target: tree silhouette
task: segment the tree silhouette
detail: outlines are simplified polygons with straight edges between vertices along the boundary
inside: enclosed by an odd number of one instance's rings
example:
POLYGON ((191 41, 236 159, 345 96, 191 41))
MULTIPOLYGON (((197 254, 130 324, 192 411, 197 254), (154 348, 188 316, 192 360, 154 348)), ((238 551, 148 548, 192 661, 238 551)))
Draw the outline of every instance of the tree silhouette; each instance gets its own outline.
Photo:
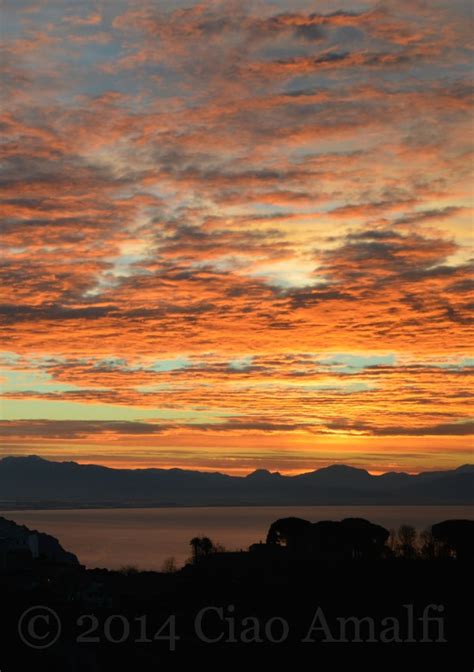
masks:
POLYGON ((433 538, 443 546, 448 555, 459 560, 470 561, 474 561, 474 521, 470 520, 448 520, 432 526, 432 532, 433 538))
POLYGON ((162 566, 161 571, 168 574, 174 573, 179 570, 178 569, 176 561, 177 560, 173 557, 167 557, 163 562, 162 566))
POLYGON ((312 526, 309 521, 295 517, 279 519, 273 523, 269 529, 267 536, 267 544, 285 546, 290 550, 296 551, 302 548, 306 543, 308 538, 308 534, 312 526))
POLYGON ((190 544, 192 548, 192 558, 194 565, 202 558, 207 556, 216 550, 213 543, 211 539, 207 537, 195 537, 191 539, 190 544))
POLYGON ((389 530, 389 536, 387 542, 387 547, 389 550, 391 556, 392 556, 396 555, 397 551, 398 541, 397 535, 397 531, 394 527, 389 530))
POLYGON ((361 518, 349 518, 341 521, 341 530, 343 542, 345 549, 349 553, 351 558, 364 560, 384 558, 387 554, 386 543, 391 533, 383 527, 375 524, 361 518))
POLYGON ((431 527, 420 532, 420 557, 424 560, 433 560, 440 556, 440 545, 438 541, 433 537, 431 527))
POLYGON ((354 518, 346 519, 340 522, 334 521, 321 521, 312 524, 303 519, 292 517, 277 520, 271 525, 267 537, 267 543, 285 547, 291 552, 313 558, 332 557, 336 556, 342 559, 375 559, 387 556, 387 549, 385 545, 390 533, 387 530, 364 519, 354 518))
POLYGON ((320 521, 312 525, 311 534, 311 551, 313 555, 318 556, 330 553, 343 555, 346 547, 340 522, 332 521, 320 521))
POLYGON ((401 558, 408 559, 413 559, 417 557, 416 542, 417 534, 415 528, 410 525, 401 525, 398 530, 398 539, 399 541, 397 550, 401 558))

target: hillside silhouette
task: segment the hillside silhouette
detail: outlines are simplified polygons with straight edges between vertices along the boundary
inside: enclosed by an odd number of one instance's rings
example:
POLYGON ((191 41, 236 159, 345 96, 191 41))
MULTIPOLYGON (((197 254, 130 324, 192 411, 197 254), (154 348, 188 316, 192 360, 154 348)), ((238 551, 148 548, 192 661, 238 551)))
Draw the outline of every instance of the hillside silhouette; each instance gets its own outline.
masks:
MULTIPOLYGON (((239 552, 227 551, 205 536, 190 539, 190 561, 179 571, 171 563, 161 572, 141 572, 131 567, 116 572, 105 569, 87 570, 62 549, 62 553, 48 554, 49 543, 35 557, 19 554, 15 539, 38 533, 1 518, 0 523, 0 591, 3 599, 0 620, 2 668, 11 672, 23 672, 41 661, 41 668, 53 672, 118 672, 135 669, 145 672, 162 668, 181 671, 184 665, 216 669, 225 666, 251 664, 279 669, 310 657, 323 669, 390 669, 471 670, 470 618, 465 609, 474 551, 474 520, 445 520, 417 535, 412 527, 403 524, 396 533, 363 519, 349 518, 338 521, 312 521, 291 517, 273 521, 265 540, 239 552), (18 624, 26 611, 46 607, 62 625, 57 641, 38 653, 19 636, 18 624)), ((43 627, 52 621, 39 620, 43 627)), ((41 638, 49 631, 38 631, 41 638)))

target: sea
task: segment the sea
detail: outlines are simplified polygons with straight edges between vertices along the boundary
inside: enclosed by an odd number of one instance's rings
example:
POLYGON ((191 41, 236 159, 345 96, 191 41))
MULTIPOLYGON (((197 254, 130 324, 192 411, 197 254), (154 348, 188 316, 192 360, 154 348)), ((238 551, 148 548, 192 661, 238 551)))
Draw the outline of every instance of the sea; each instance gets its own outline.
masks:
POLYGON ((171 557, 179 568, 190 558, 190 540, 197 536, 205 536, 229 550, 245 550, 253 543, 265 540, 268 529, 272 522, 280 518, 295 516, 315 522, 321 520, 338 520, 349 517, 361 517, 390 529, 396 529, 402 524, 409 524, 420 530, 447 519, 474 518, 474 507, 466 506, 262 506, 258 507, 209 507, 40 510, 2 511, 0 515, 30 528, 57 537, 64 549, 76 554, 80 562, 88 568, 119 569, 133 567, 142 570, 161 570, 171 557))

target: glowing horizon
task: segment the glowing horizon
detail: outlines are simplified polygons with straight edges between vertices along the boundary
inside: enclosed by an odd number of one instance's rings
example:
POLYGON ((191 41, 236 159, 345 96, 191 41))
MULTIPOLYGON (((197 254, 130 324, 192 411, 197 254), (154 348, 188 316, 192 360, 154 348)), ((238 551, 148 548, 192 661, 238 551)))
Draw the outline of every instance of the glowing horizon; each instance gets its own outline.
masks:
POLYGON ((470 319, 472 276, 472 54, 469 48, 473 6, 465 0, 324 0, 316 4, 305 0, 135 2, 82 0, 72 4, 5 0, 1 14, 5 32, 2 80, 6 94, 0 118, 4 130, 2 320, 0 427, 2 438, 0 456, 37 454, 46 458, 132 467, 175 467, 243 474, 262 468, 291 475, 339 462, 377 472, 452 469, 473 460, 470 378, 474 365, 470 319))

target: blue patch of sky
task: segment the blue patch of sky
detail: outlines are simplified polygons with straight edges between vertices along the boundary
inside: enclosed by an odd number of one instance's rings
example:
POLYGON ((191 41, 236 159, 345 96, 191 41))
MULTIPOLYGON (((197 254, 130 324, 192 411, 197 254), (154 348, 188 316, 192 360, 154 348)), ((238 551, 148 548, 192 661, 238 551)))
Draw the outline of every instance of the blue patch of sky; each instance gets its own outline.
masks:
POLYGON ((3 351, 1 352, 0 353, 0 362, 7 365, 13 365, 17 363, 21 358, 18 354, 11 351, 3 351))
POLYGON ((394 354, 378 355, 361 355, 349 353, 337 353, 319 360, 318 363, 336 368, 337 372, 350 374, 359 372, 369 367, 378 366, 393 366, 396 362, 396 357, 394 354))
POLYGON ((98 360, 94 363, 94 368, 100 368, 104 367, 121 370, 132 371, 139 371, 143 370, 161 372, 171 371, 173 370, 185 368, 191 364, 188 358, 184 356, 180 356, 178 357, 155 360, 152 364, 144 366, 142 363, 134 364, 129 364, 126 359, 117 357, 109 357, 98 360))
POLYGON ((133 387, 134 390, 140 393, 146 394, 150 394, 164 392, 176 389, 176 386, 168 383, 163 383, 161 384, 140 385, 133 387))
POLYGON ((17 2, 10 2, 4 0, 2 3, 1 18, 0 17, 1 25, 1 31, 3 39, 7 38, 12 39, 18 36, 22 30, 22 15, 15 11, 18 7, 17 2))
MULTIPOLYGON (((320 0, 316 3, 312 0, 291 0, 291 11, 314 12, 324 14, 336 11, 335 9, 334 0, 320 0)), ((375 0, 363 2, 356 0, 338 0, 336 9, 340 11, 359 13, 365 11, 374 7, 375 0)), ((273 13, 278 13, 274 10, 288 11, 289 5, 288 0, 263 0, 263 4, 269 6, 273 13)))
POLYGON ((164 372, 187 368, 190 364, 188 357, 178 357, 170 359, 164 359, 155 361, 153 365, 149 368, 155 371, 160 372, 164 372))
POLYGON ((9 369, 0 369, 0 376, 2 379, 1 387, 4 392, 20 392, 29 391, 42 393, 45 392, 62 392, 78 390, 82 388, 75 385, 63 383, 58 383, 54 382, 52 376, 46 372, 41 370, 33 371, 20 371, 9 369))
POLYGON ((230 360, 229 364, 229 368, 234 370, 241 371, 248 369, 252 366, 253 358, 252 356, 246 356, 230 360))
POLYGON ((469 357, 465 357, 457 361, 446 362, 440 363, 434 363, 433 366, 440 368, 451 369, 456 368, 454 369, 474 367, 474 358, 469 357))
POLYGON ((369 384, 361 382, 356 382, 352 383, 342 385, 328 384, 304 386, 305 390, 312 391, 327 391, 344 394, 348 394, 362 392, 372 391, 378 388, 374 385, 369 384))
MULTIPOLYGON (((341 394, 348 394, 371 391, 378 389, 377 385, 360 381, 348 382, 340 382, 316 383, 307 384, 295 383, 285 381, 284 387, 290 389, 296 389, 300 391, 316 392, 325 391, 341 394)), ((241 387, 251 389, 282 390, 282 383, 252 382, 250 387, 247 383, 242 383, 241 387)))
POLYGON ((84 403, 71 401, 32 399, 25 400, 11 399, 3 399, 1 403, 1 411, 3 420, 47 420, 100 421, 120 421, 159 420, 165 422, 182 422, 186 424, 213 423, 218 422, 219 418, 226 417, 227 411, 188 409, 183 410, 151 408, 139 408, 131 406, 108 404, 84 403))

